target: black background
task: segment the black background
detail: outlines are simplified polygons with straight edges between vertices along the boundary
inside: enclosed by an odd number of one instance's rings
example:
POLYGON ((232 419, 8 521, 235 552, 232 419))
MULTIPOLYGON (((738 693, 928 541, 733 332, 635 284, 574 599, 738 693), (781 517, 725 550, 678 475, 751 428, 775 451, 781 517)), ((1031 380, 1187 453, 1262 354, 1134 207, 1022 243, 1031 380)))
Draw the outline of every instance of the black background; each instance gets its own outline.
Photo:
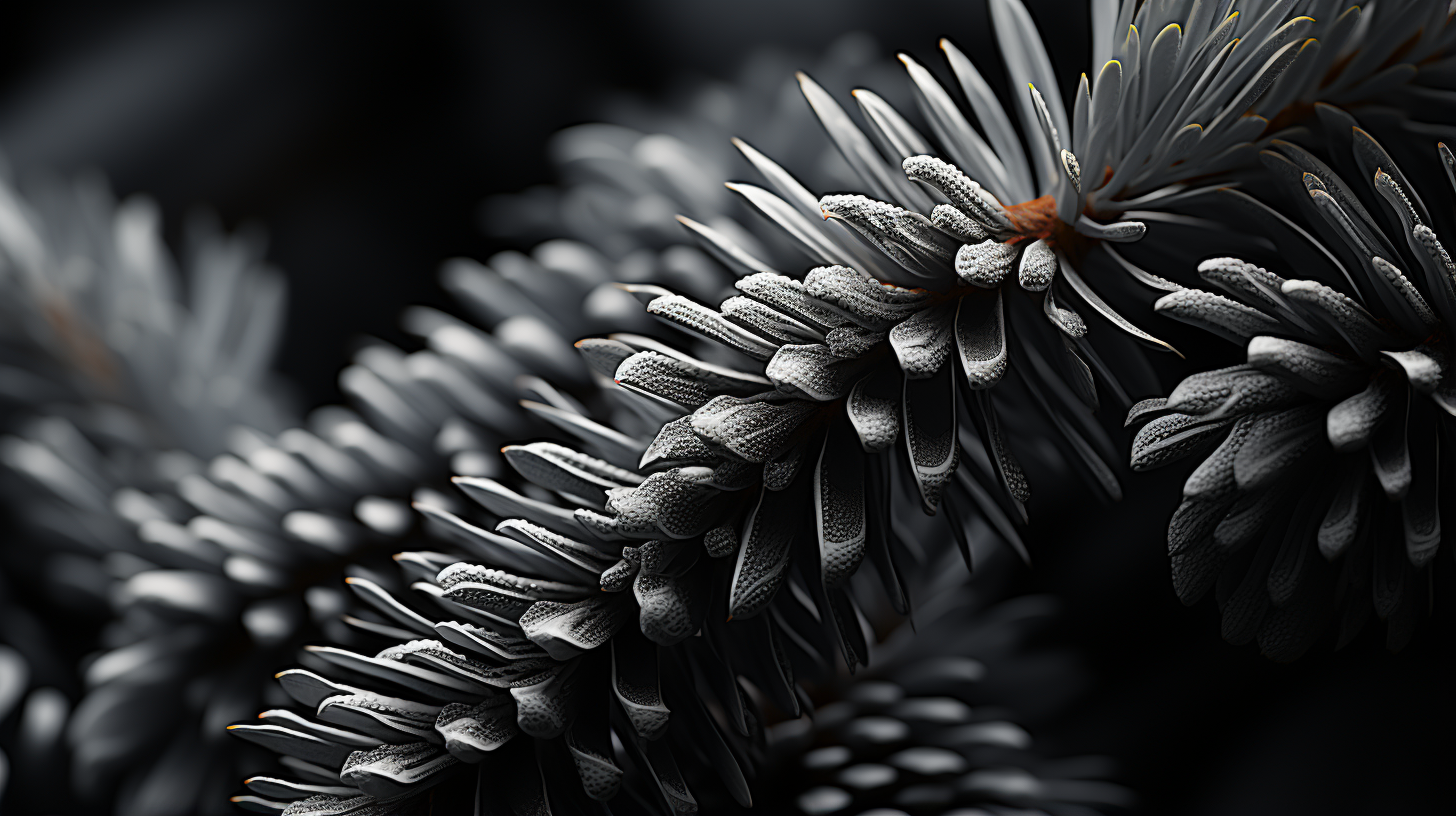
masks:
MULTIPOLYGON (((434 283, 439 262, 456 254, 482 258, 506 246, 484 236, 478 225, 478 205, 487 195, 551 181, 543 143, 556 128, 589 119, 603 95, 625 91, 651 96, 694 75, 728 77, 751 48, 774 43, 814 53, 848 30, 868 30, 891 56, 899 48, 929 55, 938 36, 952 35, 981 66, 996 64, 984 3, 747 0, 729 4, 643 0, 614 4, 509 3, 315 4, 244 2, 199 4, 61 2, 8 9, 0 29, 0 145, 17 174, 100 168, 121 196, 143 191, 159 199, 174 234, 190 207, 210 206, 230 225, 257 221, 271 235, 270 257, 292 281, 289 328, 280 367, 310 406, 335 399, 334 377, 361 333, 405 342, 394 321, 405 304, 448 302, 434 283)), ((1076 713, 1039 727, 1038 735, 1057 751, 1113 754, 1150 814, 1422 814, 1456 810, 1450 616, 1439 606, 1404 652, 1390 655, 1375 627, 1339 653, 1323 643, 1293 666, 1272 664, 1254 650, 1221 643, 1212 602, 1186 609, 1173 596, 1161 535, 1181 479, 1160 473, 1130 477, 1127 497, 1118 506, 1033 506, 1033 548, 1039 561, 1027 588, 1054 591, 1066 599, 1064 633, 1082 647, 1098 678, 1076 713)), ((1029 0, 1062 78, 1087 63, 1086 3, 1029 0)), ((1435 567, 1442 575, 1451 569, 1449 545, 1435 567)))

